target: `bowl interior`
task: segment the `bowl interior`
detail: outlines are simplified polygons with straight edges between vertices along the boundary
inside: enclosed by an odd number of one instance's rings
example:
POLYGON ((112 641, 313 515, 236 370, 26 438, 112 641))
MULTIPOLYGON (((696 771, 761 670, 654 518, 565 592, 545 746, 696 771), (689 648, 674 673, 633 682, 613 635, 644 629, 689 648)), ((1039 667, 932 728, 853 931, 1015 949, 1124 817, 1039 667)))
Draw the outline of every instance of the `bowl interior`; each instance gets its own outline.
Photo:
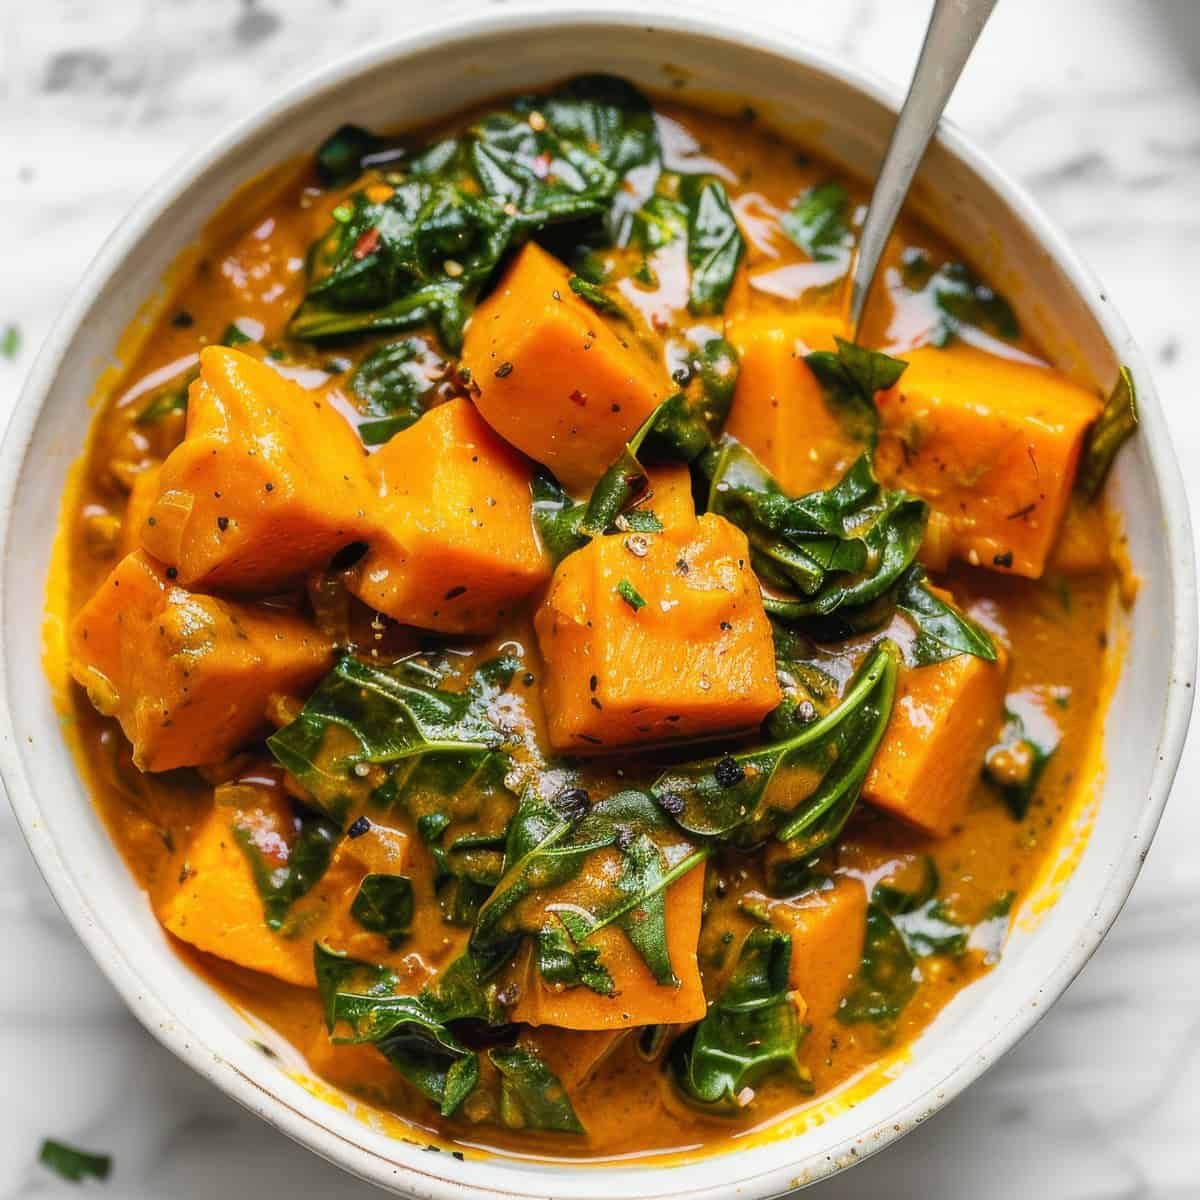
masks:
POLYGON ((153 1032, 240 1100, 316 1150, 375 1182, 418 1196, 502 1195, 572 1197, 725 1195, 768 1196, 814 1179, 875 1148, 940 1106, 1015 1040, 1078 970, 1117 911, 1147 848, 1182 740, 1187 705, 1172 674, 1176 664, 1192 678, 1194 609, 1189 538, 1174 466, 1149 381, 1121 325, 1048 227, 951 133, 931 151, 915 197, 925 216, 1007 291, 1019 314, 1059 364, 1081 379, 1110 384, 1119 358, 1133 366, 1143 400, 1144 432, 1120 461, 1112 484, 1142 588, 1128 623, 1124 666, 1107 724, 1105 781, 1089 842, 1059 901, 1036 926, 1019 923, 1001 966, 944 1012, 894 1082, 796 1139, 765 1140, 739 1153, 652 1171, 621 1165, 603 1173, 485 1157, 458 1162, 375 1131, 349 1113, 314 1098, 249 1043, 256 1033, 174 955, 100 823, 74 770, 42 671, 39 638, 53 535, 68 471, 82 449, 90 394, 143 300, 158 293, 168 267, 235 187, 275 163, 310 151, 332 127, 347 120, 382 127, 420 123, 500 92, 535 87, 576 72, 604 70, 714 106, 753 104, 766 122, 861 175, 870 175, 882 155, 894 115, 881 93, 812 54, 687 18, 579 17, 559 11, 553 18, 504 13, 471 20, 455 31, 420 36, 318 78, 243 126, 167 180, 106 246, 39 362, 3 451, 5 543, 0 614, 5 660, 1 699, 4 779, 32 847, 60 902, 98 960, 153 1032))

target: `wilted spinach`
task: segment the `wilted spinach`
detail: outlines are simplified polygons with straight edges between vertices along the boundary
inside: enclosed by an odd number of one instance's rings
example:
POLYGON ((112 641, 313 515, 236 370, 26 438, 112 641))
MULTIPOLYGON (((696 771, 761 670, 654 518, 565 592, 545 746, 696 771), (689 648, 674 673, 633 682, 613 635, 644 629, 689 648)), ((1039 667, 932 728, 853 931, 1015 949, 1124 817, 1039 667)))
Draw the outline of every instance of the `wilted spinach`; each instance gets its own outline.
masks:
POLYGON ((892 387, 899 379, 908 365, 904 361, 891 357, 881 351, 865 348, 835 336, 836 352, 816 351, 805 356, 805 361, 821 385, 832 410, 839 416, 851 435, 865 446, 874 448, 878 427, 878 416, 874 398, 877 392, 892 387))
POLYGON ((1011 340, 1020 336, 1020 327, 1014 312, 1006 300, 978 278, 965 264, 952 262, 943 264, 935 270, 923 252, 909 250, 902 261, 902 282, 912 291, 930 291, 938 320, 930 339, 933 346, 944 347, 951 343, 964 325, 975 327, 1000 338, 1011 340))
POLYGON ((410 931, 414 912, 412 881, 405 876, 373 873, 363 878, 351 907, 351 915, 363 929, 386 936, 392 949, 401 943, 410 931))
POLYGON ((622 189, 622 183, 638 168, 654 182, 659 156, 653 116, 645 98, 625 82, 601 75, 576 78, 548 95, 519 97, 510 107, 487 114, 457 138, 448 139, 410 157, 388 176, 391 193, 357 191, 335 210, 333 227, 310 250, 307 295, 288 328, 293 337, 311 339, 432 324, 448 350, 456 351, 477 294, 508 250, 551 223, 601 217, 612 226, 622 226, 645 197, 643 188, 622 189))
POLYGON ((364 171, 364 160, 382 146, 382 140, 362 127, 345 123, 326 139, 316 151, 315 164, 318 179, 323 187, 330 188, 344 187, 355 180, 364 171))
POLYGON ((914 559, 923 537, 927 512, 926 502, 906 493, 884 489, 875 477, 869 457, 859 458, 833 488, 797 497, 787 497, 774 479, 746 447, 726 435, 704 463, 710 478, 708 509, 729 519, 748 535, 755 570, 768 590, 763 599, 769 613, 788 621, 828 616, 840 609, 860 608, 885 596, 914 559))
POLYGON ((985 630, 951 604, 941 599, 930 588, 923 568, 915 563, 904 572, 896 586, 896 607, 908 617, 916 628, 917 636, 907 655, 909 666, 920 667, 941 663, 963 653, 991 662, 998 660, 995 644, 985 630))
POLYGON ((746 246, 723 184, 714 178, 698 175, 681 177, 679 188, 680 198, 687 211, 687 252, 691 275, 688 306, 692 315, 713 315, 722 311, 746 246))
POLYGON ((780 219, 780 224, 787 236, 816 262, 847 262, 853 245, 853 237, 847 222, 848 196, 845 188, 837 183, 829 182, 807 189, 780 219))
POLYGON ((235 840, 246 856, 263 906, 265 923, 272 930, 281 930, 293 904, 317 884, 328 868, 341 833, 339 827, 324 816, 306 811, 299 811, 299 830, 282 863, 273 862, 257 844, 254 829, 235 816, 232 827, 235 840))
POLYGON ((916 960, 932 955, 960 956, 965 950, 971 930, 955 921, 938 898, 939 877, 933 861, 927 858, 923 860, 922 886, 910 893, 887 883, 875 884, 867 908, 866 936, 858 976, 849 994, 843 1000, 836 1016, 844 1024, 872 1022, 888 1030, 918 990, 921 979, 916 960))
POLYGON ((438 381, 445 369, 446 363, 420 337, 407 337, 378 347, 366 356, 349 377, 348 388, 359 403, 363 416, 370 418, 359 423, 358 432, 365 445, 385 444, 395 434, 415 423, 427 408, 438 381))
POLYGON ((520 1046, 489 1051, 489 1059, 500 1074, 500 1121, 507 1127, 517 1129, 532 1129, 565 1133, 583 1134, 586 1130, 578 1118, 563 1085, 539 1057, 520 1046))
POLYGON ((838 706, 787 740, 667 770, 654 782, 652 793, 683 829, 696 836, 750 849, 774 835, 798 858, 811 858, 838 836, 856 803, 868 769, 891 714, 900 656, 892 643, 883 641, 870 652, 838 706))
POLYGON ((1089 500, 1094 500, 1100 494, 1118 450, 1136 432, 1139 422, 1135 385, 1129 368, 1122 364, 1117 383, 1089 432, 1076 475, 1076 488, 1089 500))
MULTIPOLYGON (((415 768, 429 757, 458 775, 464 760, 477 771, 479 761, 502 744, 503 736, 488 719, 482 682, 464 692, 453 692, 433 686, 415 664, 407 660, 388 668, 366 664, 349 655, 343 657, 312 693, 297 718, 269 738, 267 744, 276 759, 330 817, 341 823, 353 803, 367 799, 380 784, 371 777, 370 766, 415 768)), ((387 799, 398 798, 398 782, 390 778, 387 799)))
POLYGON ((1022 820, 1026 816, 1045 768, 1058 747, 1059 737, 1057 730, 1037 709, 1036 705, 1021 693, 1015 693, 1006 698, 1005 721, 999 741, 986 752, 983 773, 998 789, 1015 820, 1022 820))
POLYGON ((670 1058, 673 1079, 686 1099, 717 1111, 737 1112, 749 1102, 744 1089, 757 1087, 762 1080, 780 1071, 791 1071, 800 1083, 812 1084, 802 1072, 796 1055, 804 1032, 789 994, 790 936, 770 928, 755 928, 745 937, 737 965, 722 992, 695 1029, 676 1042, 670 1058))

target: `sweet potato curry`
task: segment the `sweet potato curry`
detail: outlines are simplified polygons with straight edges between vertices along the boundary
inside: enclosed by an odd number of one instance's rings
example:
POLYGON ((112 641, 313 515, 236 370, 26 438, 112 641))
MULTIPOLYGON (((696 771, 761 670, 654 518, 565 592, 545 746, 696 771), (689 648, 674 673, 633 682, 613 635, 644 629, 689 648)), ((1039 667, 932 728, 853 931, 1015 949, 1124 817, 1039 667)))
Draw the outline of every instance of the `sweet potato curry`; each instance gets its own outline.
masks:
POLYGON ((342 127, 307 161, 280 169, 230 201, 123 378, 103 400, 65 517, 73 726, 98 805, 173 944, 231 998, 294 1043, 314 1074, 440 1140, 552 1156, 599 1157, 718 1145, 844 1084, 913 1038, 957 992, 998 960, 1009 927, 1094 771, 1119 544, 1098 497, 1112 456, 1137 419, 1125 375, 1107 401, 1047 366, 1008 303, 927 228, 906 217, 896 230, 860 343, 847 341, 845 287, 866 190, 772 134, 752 112, 724 117, 646 98, 619 79, 589 77, 486 108, 414 137, 342 127))

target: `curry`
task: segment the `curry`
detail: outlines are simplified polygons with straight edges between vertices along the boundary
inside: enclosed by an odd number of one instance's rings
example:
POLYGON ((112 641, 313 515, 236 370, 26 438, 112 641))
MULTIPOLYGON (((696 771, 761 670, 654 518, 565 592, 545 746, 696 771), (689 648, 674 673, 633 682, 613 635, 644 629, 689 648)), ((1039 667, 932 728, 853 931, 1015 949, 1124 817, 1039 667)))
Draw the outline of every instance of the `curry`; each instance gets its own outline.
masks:
POLYGON ((315 1075, 445 1143, 582 1159, 716 1147, 833 1092, 908 1044, 952 997, 999 960, 1009 927, 1095 777, 1120 545, 1100 495, 1108 465, 1136 419, 1126 376, 1107 401, 1047 365, 1008 303, 934 234, 906 215, 897 226, 860 344, 847 340, 845 286, 866 192, 746 115, 723 116, 647 99, 622 81, 589 76, 403 137, 343 126, 305 163, 288 165, 231 201, 94 423, 76 487, 65 502, 72 716, 81 763, 109 828, 174 946, 230 998, 293 1042, 315 1075))

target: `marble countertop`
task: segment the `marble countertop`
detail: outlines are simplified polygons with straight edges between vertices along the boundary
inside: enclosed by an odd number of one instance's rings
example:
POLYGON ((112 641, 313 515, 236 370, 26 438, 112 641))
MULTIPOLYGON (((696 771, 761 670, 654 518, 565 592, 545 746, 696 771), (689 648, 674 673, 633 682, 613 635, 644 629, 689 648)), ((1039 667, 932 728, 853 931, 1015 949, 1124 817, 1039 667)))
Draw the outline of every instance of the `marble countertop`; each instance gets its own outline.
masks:
MULTIPOLYGON (((14 356, 0 356, 0 420, 7 416, 42 338, 99 244, 139 196, 180 156, 304 72, 345 52, 425 23, 430 6, 410 0, 44 0, 0 5, 0 200, 5 248, 0 269, 0 346, 9 325, 20 333, 14 356)), ((927 1200, 1182 1200, 1200 1197, 1200 836, 1200 729, 1191 740, 1162 828, 1127 908, 1097 955, 1060 1003, 1020 1046, 946 1111, 888 1151, 816 1190, 826 1200, 880 1195, 927 1200)), ((1200 4, 1189 0, 1003 0, 950 107, 951 116, 1036 194, 1097 272, 1152 361, 1189 484, 1200 461, 1200 411, 1193 382, 1200 371, 1200 4)), ((46 1135, 113 1154, 116 1168, 104 1194, 126 1200, 209 1200, 261 1196, 341 1200, 371 1192, 251 1117, 171 1057, 138 1026, 60 917, 5 806, 0 811, 0 1063, 0 1200, 73 1193, 33 1161, 46 1135)), ((898 82, 908 78, 929 4, 913 0, 737 0, 743 16, 786 27, 898 82)), ((466 0, 440 0, 440 15, 475 7, 466 0)))

